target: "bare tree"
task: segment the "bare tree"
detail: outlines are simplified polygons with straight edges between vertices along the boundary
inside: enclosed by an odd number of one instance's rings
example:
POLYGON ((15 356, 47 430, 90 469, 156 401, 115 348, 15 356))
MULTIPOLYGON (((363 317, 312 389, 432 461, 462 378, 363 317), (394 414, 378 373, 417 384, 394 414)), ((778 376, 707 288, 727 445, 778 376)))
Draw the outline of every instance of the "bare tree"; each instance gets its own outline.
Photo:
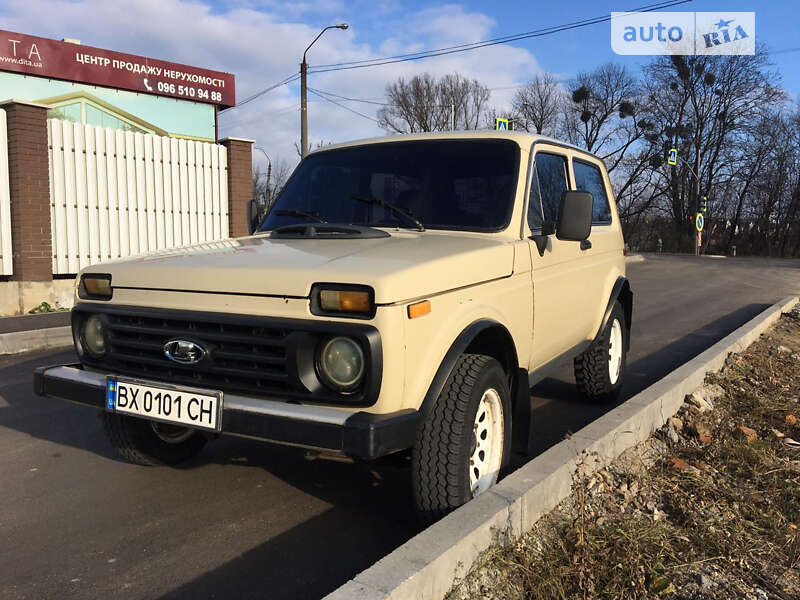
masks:
POLYGON ((562 112, 565 99, 564 91, 553 75, 549 73, 538 74, 527 84, 516 92, 512 101, 512 108, 518 128, 541 134, 554 135, 557 129, 559 117, 562 112))
POLYGON ((409 133, 450 130, 455 123, 455 129, 477 129, 481 124, 487 109, 490 93, 487 87, 475 79, 470 80, 457 73, 447 75, 438 80, 430 74, 425 73, 407 80, 402 77, 386 86, 386 95, 389 101, 388 106, 379 109, 377 114, 380 125, 388 131, 400 133, 409 133))
POLYGON ((294 169, 294 165, 284 158, 278 158, 273 164, 272 171, 266 196, 266 205, 268 211, 282 191, 294 169))
MULTIPOLYGON (((333 144, 335 142, 322 140, 317 140, 319 141, 309 143, 309 147, 308 151, 310 152, 333 144)), ((293 144, 298 158, 302 158, 302 154, 300 146, 300 142, 296 140, 293 144)))
POLYGON ((782 99, 782 92, 772 84, 778 76, 766 71, 766 55, 760 50, 753 56, 683 56, 660 57, 645 67, 649 119, 653 122, 663 149, 676 148, 682 159, 677 166, 668 167, 662 163, 656 169, 659 175, 656 182, 666 202, 682 249, 688 249, 693 232, 691 219, 698 207, 700 196, 712 196, 712 203, 724 204, 717 214, 726 213, 729 199, 714 192, 730 187, 730 178, 740 178, 745 174, 734 166, 744 158, 745 166, 753 166, 750 158, 740 153, 754 133, 753 126, 782 99), (695 174, 699 175, 700 191, 698 196, 695 174))
POLYGON ((271 164, 266 170, 262 170, 261 166, 257 165, 252 173, 253 198, 257 200, 262 207, 264 212, 268 211, 282 190, 293 170, 293 165, 283 158, 279 158, 271 164))
POLYGON ((263 198, 265 194, 266 184, 266 177, 265 173, 258 164, 252 172, 252 198, 263 198))
POLYGON ((572 102, 564 103, 564 116, 561 131, 568 140, 606 159, 613 158, 613 162, 607 166, 612 170, 642 133, 637 129, 634 117, 638 111, 637 105, 640 92, 638 81, 634 75, 623 66, 609 63, 587 73, 581 73, 570 84, 572 102))

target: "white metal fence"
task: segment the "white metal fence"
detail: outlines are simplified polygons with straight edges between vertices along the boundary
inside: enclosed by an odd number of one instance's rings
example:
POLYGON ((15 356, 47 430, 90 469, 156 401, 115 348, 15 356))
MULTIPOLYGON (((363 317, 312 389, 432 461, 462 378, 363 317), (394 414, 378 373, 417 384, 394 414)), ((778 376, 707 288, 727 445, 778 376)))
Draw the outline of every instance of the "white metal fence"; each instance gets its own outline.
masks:
POLYGON ((10 199, 9 181, 8 174, 8 154, 7 123, 5 110, 0 109, 0 275, 13 275, 12 262, 10 199))
POLYGON ((100 262, 189 244, 223 239, 229 237, 228 216, 227 149, 220 145, 98 127, 54 119, 48 121, 51 199, 51 224, 53 243, 53 274, 74 274, 86 266, 100 262))

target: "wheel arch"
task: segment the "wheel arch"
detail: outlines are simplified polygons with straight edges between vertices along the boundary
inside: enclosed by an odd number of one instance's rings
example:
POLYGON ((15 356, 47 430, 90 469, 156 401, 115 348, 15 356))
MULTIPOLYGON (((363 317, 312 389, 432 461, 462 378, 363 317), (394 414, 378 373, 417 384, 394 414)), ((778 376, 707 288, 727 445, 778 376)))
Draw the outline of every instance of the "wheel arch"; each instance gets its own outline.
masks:
POLYGON ((517 350, 512 336, 507 328, 496 320, 483 318, 475 321, 462 330, 451 345, 441 362, 426 393, 420 408, 423 418, 427 417, 437 401, 455 366, 458 357, 465 353, 483 354, 493 357, 500 363, 507 375, 510 390, 512 447, 516 449, 527 448, 530 414, 528 376, 527 368, 520 368, 517 350))
POLYGON ((599 328, 595 336, 593 341, 597 341, 604 331, 610 318, 615 303, 619 301, 622 306, 626 321, 625 334, 625 347, 630 348, 630 334, 632 323, 633 299, 633 295, 628 278, 621 276, 615 281, 599 328))

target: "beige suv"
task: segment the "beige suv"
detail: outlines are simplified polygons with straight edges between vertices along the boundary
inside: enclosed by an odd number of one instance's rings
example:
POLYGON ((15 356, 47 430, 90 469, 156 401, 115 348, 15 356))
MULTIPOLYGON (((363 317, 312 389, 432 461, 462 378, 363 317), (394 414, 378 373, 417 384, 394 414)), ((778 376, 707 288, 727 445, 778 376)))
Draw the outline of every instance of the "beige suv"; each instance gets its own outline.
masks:
POLYGON ((425 519, 434 519, 493 486, 514 448, 525 452, 530 418, 529 388, 566 361, 573 360, 578 388, 593 400, 610 400, 620 394, 631 326, 632 294, 625 275, 622 231, 604 162, 580 149, 549 139, 516 132, 467 132, 388 137, 328 147, 304 159, 253 236, 204 244, 91 267, 80 273, 72 322, 79 363, 42 369, 36 373, 35 392, 100 407, 109 440, 124 458, 138 464, 175 464, 193 457, 220 432, 369 460, 410 451, 416 505, 425 519))

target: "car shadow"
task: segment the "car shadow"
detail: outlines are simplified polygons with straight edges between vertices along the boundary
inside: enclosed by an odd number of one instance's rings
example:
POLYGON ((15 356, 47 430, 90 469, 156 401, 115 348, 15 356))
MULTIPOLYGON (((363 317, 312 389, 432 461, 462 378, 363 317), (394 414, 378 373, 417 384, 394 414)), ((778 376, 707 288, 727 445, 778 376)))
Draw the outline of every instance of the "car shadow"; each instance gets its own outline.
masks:
POLYGON ((320 598, 402 544, 422 529, 412 509, 410 470, 386 462, 366 463, 342 463, 325 460, 308 460, 302 450, 268 444, 256 444, 240 438, 223 438, 205 451, 198 461, 225 464, 246 460, 248 467, 263 469, 287 484, 324 501, 329 508, 230 561, 165 594, 162 598, 268 598, 272 600, 320 598))
POLYGON ((620 401, 610 404, 600 404, 587 401, 575 387, 571 365, 560 370, 555 377, 545 379, 531 390, 533 408, 531 418, 531 437, 529 445, 529 457, 534 457, 604 414, 659 380, 675 369, 693 358, 770 306, 769 304, 750 304, 707 324, 654 352, 636 358, 635 346, 630 354, 634 358, 627 366, 626 379, 620 401))
POLYGON ((124 462, 106 441, 97 409, 57 399, 36 396, 33 391, 33 370, 40 366, 65 364, 78 362, 73 350, 55 353, 49 352, 36 352, 21 356, 3 357, 0 361, 0 426, 27 434, 35 438, 92 452, 110 460, 124 462))
MULTIPOLYGON (((185 467, 190 471, 211 464, 246 464, 253 469, 261 469, 295 489, 316 498, 327 508, 220 565, 210 567, 206 572, 166 593, 164 598, 321 598, 421 531, 411 509, 410 470, 384 462, 347 464, 305 459, 302 450, 255 443, 248 440, 223 436, 185 467)), ((78 447, 117 461, 102 433, 101 424, 89 418, 94 410, 51 399, 34 397, 31 388, 31 369, 42 362, 41 356, 4 366, 0 362, 0 374, 9 373, 11 378, 0 378, 0 415, 0 425, 58 443, 78 447)), ((567 369, 532 388, 532 442, 528 453, 533 457, 614 407, 583 401, 571 381, 571 371, 567 369)), ((650 354, 637 355, 634 347, 623 399, 627 399, 698 354, 764 309, 768 305, 752 304, 713 321, 650 354)), ((74 355, 63 353, 48 357, 49 364, 71 361, 74 355)), ((213 543, 206 539, 196 539, 196 544, 213 543)), ((214 496, 224 496, 227 492, 221 488, 214 496)), ((269 497, 252 499, 269 503, 269 497)))

